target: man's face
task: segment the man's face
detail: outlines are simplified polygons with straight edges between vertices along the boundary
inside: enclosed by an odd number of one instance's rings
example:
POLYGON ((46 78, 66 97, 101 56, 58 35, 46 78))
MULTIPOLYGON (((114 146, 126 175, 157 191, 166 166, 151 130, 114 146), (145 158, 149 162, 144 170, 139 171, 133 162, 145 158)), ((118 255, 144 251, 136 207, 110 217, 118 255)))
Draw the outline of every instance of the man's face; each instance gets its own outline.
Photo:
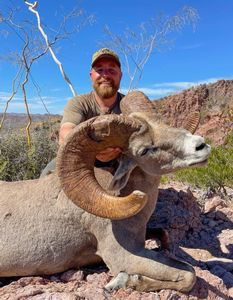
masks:
POLYGON ((117 64, 113 59, 109 58, 102 58, 95 63, 90 72, 90 76, 92 81, 93 87, 99 97, 106 99, 113 97, 117 92, 119 88, 122 75, 120 67, 117 64))

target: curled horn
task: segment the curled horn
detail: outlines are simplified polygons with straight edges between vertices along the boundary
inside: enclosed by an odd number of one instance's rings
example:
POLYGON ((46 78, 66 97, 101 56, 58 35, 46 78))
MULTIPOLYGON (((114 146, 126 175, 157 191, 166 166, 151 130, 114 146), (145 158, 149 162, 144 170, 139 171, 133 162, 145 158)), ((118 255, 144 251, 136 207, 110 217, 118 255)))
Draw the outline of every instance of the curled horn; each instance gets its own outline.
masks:
POLYGON ((116 197, 108 194, 98 183, 94 175, 94 164, 97 153, 106 148, 115 146, 120 147, 124 150, 128 147, 128 141, 131 134, 140 128, 140 124, 122 115, 105 115, 88 120, 75 128, 72 131, 66 139, 65 143, 59 149, 57 160, 57 169, 61 184, 64 191, 68 198, 72 200, 76 205, 93 214, 104 218, 115 219, 123 219, 135 215, 143 208, 147 201, 147 195, 139 191, 135 191, 125 197, 116 197))
POLYGON ((197 129, 198 126, 200 122, 200 113, 199 111, 195 111, 191 113, 190 113, 185 121, 185 122, 182 127, 187 130, 191 132, 193 135, 197 129))
MULTIPOLYGON (((155 107, 145 94, 139 91, 134 91, 129 93, 121 100, 120 104, 121 110, 124 115, 128 115, 132 113, 140 113, 142 112, 147 114, 143 114, 143 117, 148 120, 152 118, 154 120, 159 119, 155 110, 156 109, 155 107)), ((199 111, 195 111, 191 113, 190 113, 188 117, 186 118, 185 123, 181 126, 185 129, 189 131, 193 134, 194 134, 197 129, 198 126, 200 121, 200 113, 199 111)))
POLYGON ((153 114, 155 109, 152 103, 145 94, 139 91, 134 91, 129 93, 121 100, 120 104, 121 110, 124 115, 129 115, 130 113, 145 112, 151 114, 153 114))

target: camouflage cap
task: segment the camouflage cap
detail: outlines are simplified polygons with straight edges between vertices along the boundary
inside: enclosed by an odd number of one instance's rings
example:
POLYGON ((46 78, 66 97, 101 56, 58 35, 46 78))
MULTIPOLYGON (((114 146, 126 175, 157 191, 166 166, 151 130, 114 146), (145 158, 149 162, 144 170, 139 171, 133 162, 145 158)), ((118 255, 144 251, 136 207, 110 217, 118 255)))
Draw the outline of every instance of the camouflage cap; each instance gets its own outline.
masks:
POLYGON ((96 62, 101 58, 110 58, 114 60, 120 68, 121 66, 121 65, 118 55, 113 51, 107 48, 103 48, 99 50, 93 54, 92 58, 92 62, 91 66, 93 67, 96 62))

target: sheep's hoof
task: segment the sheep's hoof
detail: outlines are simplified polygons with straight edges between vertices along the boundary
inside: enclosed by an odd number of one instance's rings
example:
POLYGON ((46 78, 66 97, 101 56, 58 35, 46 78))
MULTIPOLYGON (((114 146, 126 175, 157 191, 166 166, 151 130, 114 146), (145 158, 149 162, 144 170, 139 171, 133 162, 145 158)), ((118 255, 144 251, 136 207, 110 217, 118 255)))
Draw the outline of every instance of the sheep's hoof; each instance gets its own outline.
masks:
POLYGON ((117 276, 110 281, 104 288, 109 292, 111 292, 115 290, 117 290, 121 288, 126 288, 128 280, 129 280, 129 276, 128 274, 124 272, 120 272, 117 276))
POLYGON ((111 291, 117 290, 121 288, 125 288, 129 287, 134 288, 141 284, 141 275, 136 274, 132 275, 130 275, 125 272, 120 272, 117 276, 110 281, 105 287, 105 291, 106 290, 109 292, 113 292, 111 291))

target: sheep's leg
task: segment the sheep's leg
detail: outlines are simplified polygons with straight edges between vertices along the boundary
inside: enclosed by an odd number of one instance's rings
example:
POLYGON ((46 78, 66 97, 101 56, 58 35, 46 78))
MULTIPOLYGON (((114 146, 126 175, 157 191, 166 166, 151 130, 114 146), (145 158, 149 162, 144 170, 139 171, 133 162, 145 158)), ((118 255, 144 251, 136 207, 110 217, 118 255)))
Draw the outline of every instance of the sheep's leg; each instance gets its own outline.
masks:
MULTIPOLYGON (((109 292, 120 289, 121 288, 125 288, 130 287, 142 292, 143 291, 152 291, 159 290, 164 288, 169 289, 174 289, 175 283, 171 281, 167 281, 162 285, 161 281, 149 278, 149 277, 137 274, 131 275, 125 272, 120 272, 117 276, 112 279, 106 286, 105 284, 105 289, 109 292)), ((180 291, 187 291, 184 287, 184 289, 181 288, 180 291)), ((193 280, 195 284, 195 275, 193 279, 193 280)), ((176 284, 176 288, 177 290, 177 286, 176 284)))
POLYGON ((187 292, 191 290, 196 281, 196 277, 194 273, 192 275, 190 274, 186 274, 186 280, 182 279, 179 284, 179 282, 168 281, 162 282, 159 280, 153 279, 146 276, 140 275, 133 275, 129 276, 129 279, 127 283, 127 287, 132 287, 136 289, 138 291, 154 291, 164 289, 174 289, 183 292, 187 292))
POLYGON ((196 280, 195 271, 189 264, 170 258, 159 252, 155 252, 151 250, 141 249, 141 251, 131 252, 122 247, 120 248, 115 245, 115 256, 113 250, 107 251, 104 249, 101 254, 103 259, 111 271, 116 277, 107 285, 106 289, 116 289, 120 287, 130 286, 140 291, 152 291, 164 289, 172 289, 180 291, 187 292, 191 290, 196 280))

